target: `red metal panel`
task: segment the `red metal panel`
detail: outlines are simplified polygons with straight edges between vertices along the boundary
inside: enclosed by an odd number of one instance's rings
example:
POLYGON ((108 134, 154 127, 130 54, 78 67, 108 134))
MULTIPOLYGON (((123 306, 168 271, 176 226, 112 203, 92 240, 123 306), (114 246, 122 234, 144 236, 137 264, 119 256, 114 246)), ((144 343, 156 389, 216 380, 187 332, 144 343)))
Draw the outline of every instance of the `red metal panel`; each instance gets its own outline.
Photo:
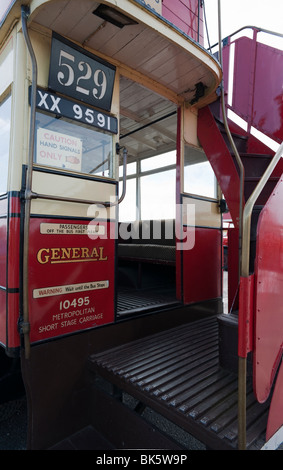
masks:
POLYGON ((256 65, 254 97, 252 125, 265 134, 280 143, 283 141, 283 93, 282 86, 283 64, 283 51, 278 50, 259 43, 257 45, 257 56, 256 65))
POLYGON ((30 337, 31 342, 38 341, 102 325, 114 321, 114 295, 115 239, 110 236, 111 222, 100 222, 99 225, 105 229, 105 234, 93 240, 83 231, 86 226, 85 221, 42 219, 31 219, 30 228, 29 279, 29 311, 31 328, 30 337), (85 233, 77 233, 81 230, 85 233))
MULTIPOLYGON (((230 51, 230 47, 229 45, 223 48, 223 79, 224 93, 227 98, 228 90, 229 70, 229 63, 230 51)), ((222 109, 220 112, 222 116, 222 109)), ((219 106, 221 109, 220 103, 219 106)))
POLYGON ((0 201, 0 214, 3 218, 0 218, 0 277, 0 343, 6 346, 6 293, 7 281, 6 277, 7 257, 7 199, 5 199, 0 201))
POLYGON ((206 107, 199 110, 198 125, 198 137, 207 157, 210 162, 229 208, 234 225, 238 228, 239 214, 240 182, 238 173, 231 155, 225 142, 218 128, 211 112, 208 107, 206 107))
POLYGON ((232 107, 234 111, 246 121, 248 121, 250 110, 250 106, 252 102, 253 83, 254 61, 255 56, 254 47, 254 42, 250 39, 246 37, 241 37, 235 43, 235 53, 234 76, 234 83, 232 107))
POLYGON ((8 281, 7 311, 8 315, 7 343, 7 347, 12 348, 17 348, 20 344, 20 339, 18 331, 19 309, 19 291, 20 269, 20 220, 19 213, 11 211, 12 201, 10 207, 11 216, 9 220, 9 231, 8 254, 9 263, 7 267, 8 281))
POLYGON ((13 293, 9 291, 8 296, 7 305, 8 316, 7 343, 7 347, 10 349, 14 349, 20 346, 20 336, 18 331, 19 311, 19 293, 17 292, 13 293))
POLYGON ((9 260, 8 269, 8 287, 14 289, 19 288, 19 271, 20 249, 20 214, 15 211, 11 210, 11 202, 10 207, 9 232, 8 253, 9 260))
MULTIPOLYGON (((221 250, 222 244, 221 240, 222 234, 221 230, 208 228, 195 228, 195 244, 193 248, 182 252, 183 258, 183 299, 186 304, 217 298, 222 296, 221 288, 222 284, 221 277, 221 250)), ((184 234, 186 234, 186 227, 184 227, 184 234)))
MULTIPOLYGON (((229 78, 229 56, 231 52, 231 44, 224 48, 223 53, 225 91, 228 92, 228 81, 233 80, 233 91, 231 109, 247 123, 248 133, 251 125, 279 143, 283 141, 283 104, 282 95, 283 51, 273 48, 257 42, 257 31, 254 29, 254 38, 242 37, 231 42, 235 45, 235 53, 234 66, 230 71, 234 76, 229 78)), ((258 151, 265 152, 264 148, 258 151)))
POLYGON ((254 359, 254 387, 257 398, 259 402, 264 402, 268 397, 274 377, 282 356, 283 340, 283 304, 282 300, 283 284, 283 214, 282 210, 283 192, 283 180, 282 177, 270 197, 260 216, 258 227, 257 248, 255 270, 255 310, 254 359))
POLYGON ((269 412, 267 427, 266 436, 266 440, 269 440, 273 435, 283 424, 283 392, 282 394, 283 386, 283 365, 281 365, 277 378, 273 394, 269 412))
MULTIPOLYGON (((198 40, 198 0, 163 0, 162 5, 162 15, 173 24, 177 27, 195 40, 198 40)), ((202 7, 200 10, 200 23, 199 42, 203 45, 203 28, 202 11, 202 7)))
POLYGON ((239 301, 237 293, 238 293, 239 281, 239 246, 239 233, 238 229, 229 229, 228 236, 228 310, 237 310, 239 301))
POLYGON ((7 250, 7 199, 5 199, 0 201, 0 241, 1 239, 0 248, 0 286, 5 287, 6 287, 6 272, 7 250))
POLYGON ((1 289, 0 290, 0 343, 5 346, 6 346, 6 291, 1 289))
POLYGON ((7 313, 8 317, 7 340, 7 348, 17 348, 20 344, 20 339, 18 331, 19 309, 19 293, 20 271, 20 198, 12 195, 9 199, 9 234, 8 245, 6 248, 8 252, 7 279, 8 294, 7 295, 7 313))
POLYGON ((0 248, 0 286, 5 287, 6 287, 6 271, 7 249, 7 219, 6 217, 2 219, 0 219, 0 241, 1 239, 0 248))
POLYGON ((253 345, 253 301, 254 297, 253 293, 254 283, 254 275, 251 275, 247 277, 241 277, 240 282, 239 308, 238 325, 238 355, 241 357, 247 357, 248 352, 252 351, 253 345))

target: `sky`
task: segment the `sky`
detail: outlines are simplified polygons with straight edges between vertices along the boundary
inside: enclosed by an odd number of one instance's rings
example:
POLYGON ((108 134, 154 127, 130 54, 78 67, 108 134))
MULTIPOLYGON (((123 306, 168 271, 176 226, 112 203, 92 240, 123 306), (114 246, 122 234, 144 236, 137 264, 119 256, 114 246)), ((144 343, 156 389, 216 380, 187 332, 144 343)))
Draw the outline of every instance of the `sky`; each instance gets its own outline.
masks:
MULTIPOLYGON (((283 34, 283 0, 238 0, 234 1, 230 0, 221 0, 221 22, 222 38, 224 38, 240 28, 249 25, 255 26, 274 31, 283 34)), ((210 40, 210 46, 218 42, 218 0, 205 0, 205 9, 210 40)), ((281 49, 283 42, 283 38, 278 41, 277 39, 276 45, 279 44, 281 49)))

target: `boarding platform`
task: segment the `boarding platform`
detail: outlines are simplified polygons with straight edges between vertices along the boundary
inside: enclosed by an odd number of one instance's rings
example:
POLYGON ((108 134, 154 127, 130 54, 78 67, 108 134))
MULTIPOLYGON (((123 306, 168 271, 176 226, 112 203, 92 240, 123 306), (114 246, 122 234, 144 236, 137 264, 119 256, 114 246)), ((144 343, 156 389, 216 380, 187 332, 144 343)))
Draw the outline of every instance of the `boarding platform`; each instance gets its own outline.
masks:
MULTIPOLYGON (((238 385, 237 374, 219 366, 219 323, 216 316, 206 318, 155 334, 91 355, 89 359, 89 369, 115 386, 116 394, 121 401, 121 395, 117 391, 126 393, 138 400, 137 411, 149 407, 204 443, 208 448, 237 450, 238 442, 237 415, 238 385)), ((254 398, 251 378, 248 378, 247 389, 247 449, 254 450, 260 449, 264 442, 268 411, 268 403, 260 404, 254 398)))

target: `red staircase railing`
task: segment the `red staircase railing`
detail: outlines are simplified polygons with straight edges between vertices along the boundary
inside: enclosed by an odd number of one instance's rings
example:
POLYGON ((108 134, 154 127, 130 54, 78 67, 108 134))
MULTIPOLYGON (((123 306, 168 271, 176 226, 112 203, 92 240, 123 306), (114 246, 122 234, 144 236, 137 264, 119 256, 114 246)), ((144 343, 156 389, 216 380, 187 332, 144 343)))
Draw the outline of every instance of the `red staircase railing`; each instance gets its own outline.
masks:
POLYGON ((223 50, 224 89, 226 98, 227 118, 233 122, 240 124, 243 134, 249 136, 247 151, 253 153, 269 153, 268 147, 275 152, 283 139, 283 115, 282 80, 283 50, 265 45, 258 40, 260 32, 283 39, 283 35, 251 26, 251 27, 242 28, 225 40, 223 50), (265 144, 260 145, 260 135, 265 136, 265 144))

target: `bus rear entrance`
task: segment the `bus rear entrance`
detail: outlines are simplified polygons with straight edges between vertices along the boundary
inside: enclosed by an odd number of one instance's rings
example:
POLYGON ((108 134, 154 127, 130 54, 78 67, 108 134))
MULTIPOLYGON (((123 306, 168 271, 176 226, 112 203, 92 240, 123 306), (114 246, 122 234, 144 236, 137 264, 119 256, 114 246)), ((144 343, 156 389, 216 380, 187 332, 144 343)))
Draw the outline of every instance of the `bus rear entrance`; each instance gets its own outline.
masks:
MULTIPOLYGON (((170 3, 158 12, 138 1, 113 2, 29 0, 24 7, 16 0, 2 13, 0 66, 10 71, 4 80, 0 74, 0 117, 6 123, 4 156, 6 169, 1 178, 1 226, 2 248, 0 334, 3 356, 3 380, 12 360, 11 371, 16 364, 22 394, 24 389, 28 410, 27 449, 182 449, 186 446, 145 419, 144 411, 150 408, 211 449, 236 449, 243 440, 245 448, 258 449, 265 440, 269 401, 258 403, 252 392, 252 377, 247 373, 247 437, 238 434, 237 318, 222 318, 223 239, 222 220, 225 207, 222 191, 228 188, 234 217, 239 207, 237 170, 226 164, 227 151, 217 152, 218 136, 208 105, 217 100, 217 90, 222 80, 221 64, 201 46, 200 22, 197 34, 192 21, 191 38, 168 20, 170 3)), ((235 219, 234 242, 236 249, 239 219, 235 219)), ((195 2, 194 19, 200 14, 200 2, 195 2)), ((239 281, 237 266, 233 272, 233 282, 239 281)), ((10 397, 15 390, 12 379, 9 385, 10 397)))

